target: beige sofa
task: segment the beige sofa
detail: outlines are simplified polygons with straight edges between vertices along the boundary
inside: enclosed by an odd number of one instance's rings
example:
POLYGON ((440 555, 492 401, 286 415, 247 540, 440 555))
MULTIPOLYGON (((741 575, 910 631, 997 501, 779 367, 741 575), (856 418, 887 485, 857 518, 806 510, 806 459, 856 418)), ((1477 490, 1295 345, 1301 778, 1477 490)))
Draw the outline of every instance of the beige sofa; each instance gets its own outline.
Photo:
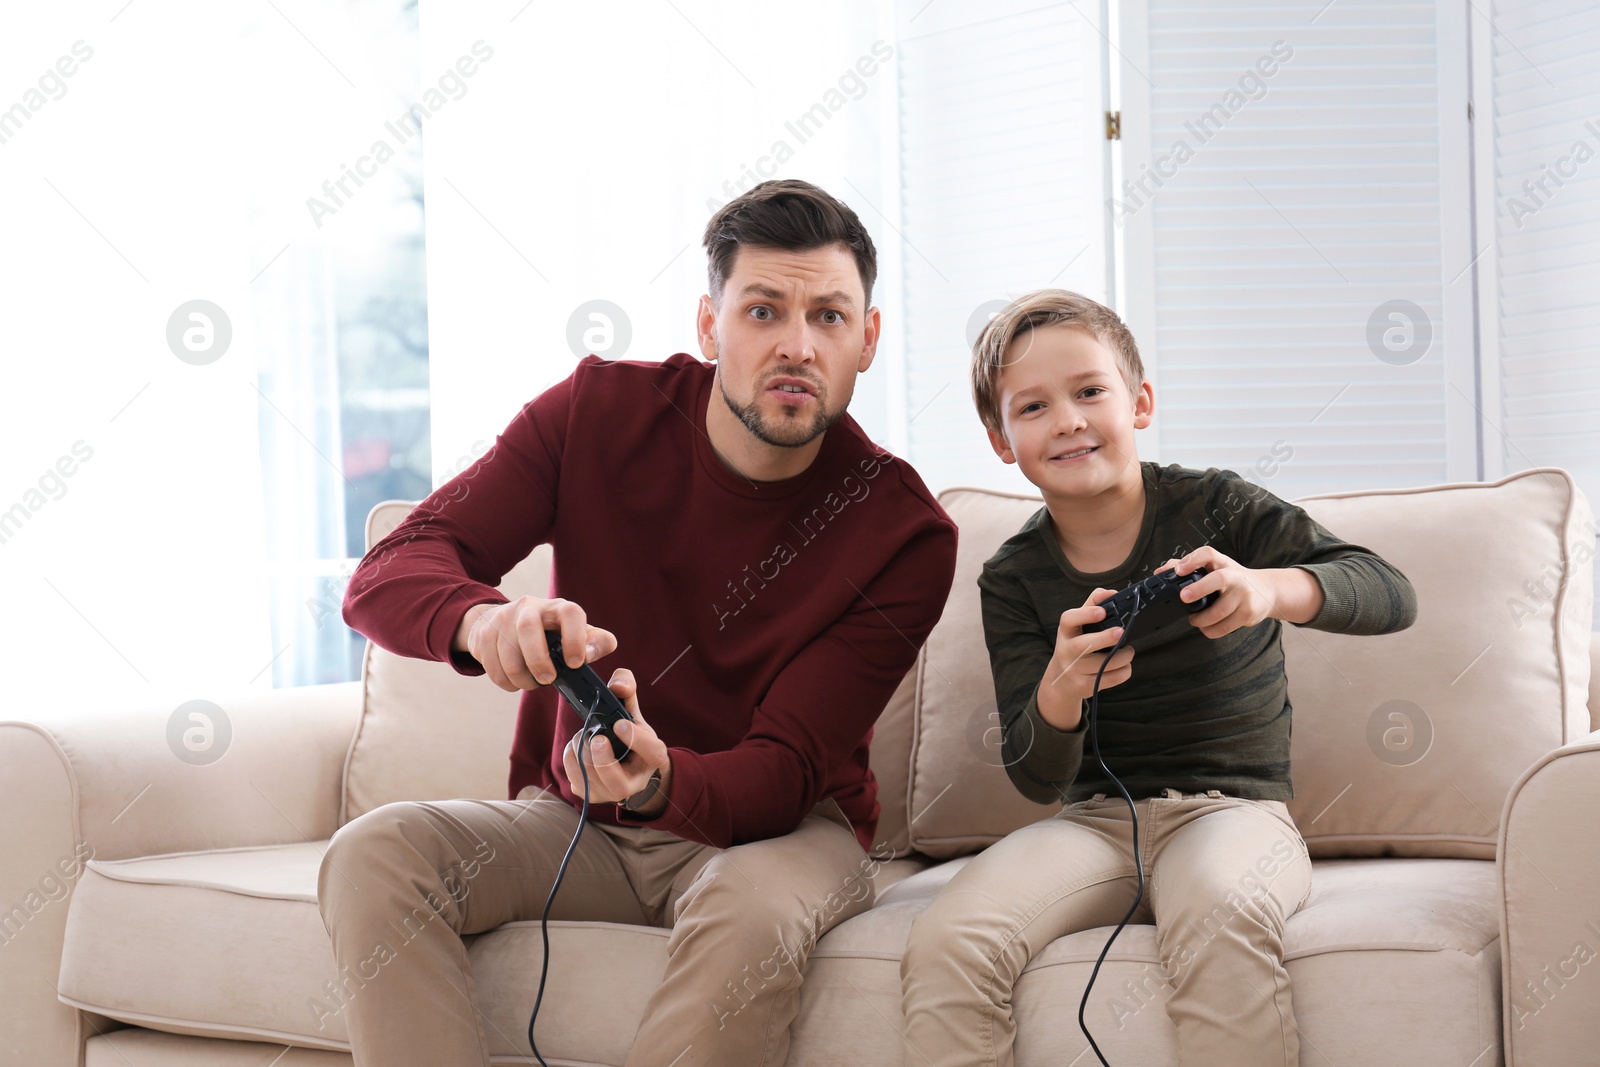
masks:
MULTIPOLYGON (((1412 578, 1421 606, 1416 626, 1394 636, 1357 638, 1284 627, 1294 712, 1294 813, 1316 857, 1314 893, 1286 931, 1306 1065, 1482 1067, 1594 1063, 1600 1050, 1600 732, 1592 732, 1592 514, 1565 471, 1539 469, 1496 482, 1304 499, 1304 507, 1336 532, 1383 554, 1412 578)), ((209 725, 168 708, 111 708, 100 719, 63 721, 36 707, 0 727, 0 1062, 35 1067, 134 1067, 181 1063, 296 1067, 349 1063, 342 999, 362 995, 359 976, 337 976, 313 895, 324 843, 346 820, 393 799, 502 796, 516 697, 438 664, 403 660, 368 646, 363 682, 219 698, 209 725)), ((1049 811, 1015 795, 999 762, 974 579, 981 561, 1039 505, 1035 499, 956 489, 941 498, 963 532, 954 593, 919 662, 881 718, 872 756, 883 799, 875 908, 828 934, 808 964, 792 1064, 899 1064, 898 962, 912 919, 971 852, 1049 811)), ((554 1064, 620 1064, 665 958, 665 930, 560 922, 552 927, 552 980, 541 1019, 541 1048, 554 1064)), ((1090 1024, 1113 1063, 1143 1067, 1177 1062, 1151 928, 1125 932, 1098 981, 1090 1024)), ((1063 937, 1034 961, 1017 988, 1020 1065, 1092 1063, 1076 1024, 1076 1003, 1105 929, 1063 937)), ((539 925, 523 921, 475 938, 469 948, 500 1063, 518 1059, 540 961, 539 925)), ((541 550, 504 579, 507 595, 544 590, 547 562, 541 550)), ((407 504, 375 508, 368 543, 400 521, 407 504)))

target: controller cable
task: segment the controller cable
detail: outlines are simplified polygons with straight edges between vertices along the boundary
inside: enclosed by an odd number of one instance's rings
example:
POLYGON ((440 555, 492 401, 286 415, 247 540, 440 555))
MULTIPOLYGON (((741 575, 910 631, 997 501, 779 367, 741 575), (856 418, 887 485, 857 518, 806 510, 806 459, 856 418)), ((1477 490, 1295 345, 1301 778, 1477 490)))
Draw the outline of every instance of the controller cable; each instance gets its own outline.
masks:
POLYGON ((1131 810, 1132 849, 1136 865, 1137 887, 1135 898, 1128 911, 1107 940, 1094 966, 1080 1002, 1078 1017, 1079 1026, 1103 1067, 1110 1067, 1086 1024, 1085 1013, 1091 989, 1114 941, 1134 915, 1142 901, 1145 888, 1145 879, 1139 845, 1137 812, 1133 799, 1122 782, 1107 766, 1100 752, 1098 733, 1098 697, 1101 678, 1111 658, 1123 645, 1132 629, 1134 621, 1143 605, 1137 602, 1123 624, 1123 632, 1116 643, 1105 655, 1096 676, 1088 711, 1088 732, 1095 758, 1104 774, 1114 783, 1131 810))
MULTIPOLYGON (((590 807, 590 784, 586 764, 581 749, 578 754, 583 787, 583 798, 578 825, 562 859, 548 896, 541 919, 541 931, 543 942, 543 956, 537 994, 528 1025, 528 1040, 535 1058, 542 1067, 550 1067, 537 1048, 534 1038, 534 1029, 546 984, 550 951, 548 924, 551 908, 586 824, 590 807)), ((591 723, 598 706, 598 700, 595 708, 584 709, 584 733, 587 741, 598 735, 599 726, 591 723)))

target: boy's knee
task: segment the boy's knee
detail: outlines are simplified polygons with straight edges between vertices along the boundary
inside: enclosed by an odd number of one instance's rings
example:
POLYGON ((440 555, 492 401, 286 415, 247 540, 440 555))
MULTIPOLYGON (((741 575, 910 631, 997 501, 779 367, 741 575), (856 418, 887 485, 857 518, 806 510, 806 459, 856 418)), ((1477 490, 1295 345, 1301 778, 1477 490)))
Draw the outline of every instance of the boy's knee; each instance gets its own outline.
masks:
POLYGON ((1210 945, 1230 943, 1258 946, 1264 938, 1279 938, 1282 932, 1283 918, 1271 898, 1270 886, 1264 882, 1213 884, 1203 881, 1184 887, 1182 901, 1167 900, 1158 926, 1169 968, 1173 957, 1190 959, 1200 956, 1210 945))
POLYGON ((907 976, 951 966, 966 970, 987 962, 994 954, 993 938, 985 936, 986 931, 975 921, 976 916, 970 904, 964 907, 953 906, 947 899, 951 894, 943 893, 913 920, 906 950, 902 958, 902 973, 907 976))

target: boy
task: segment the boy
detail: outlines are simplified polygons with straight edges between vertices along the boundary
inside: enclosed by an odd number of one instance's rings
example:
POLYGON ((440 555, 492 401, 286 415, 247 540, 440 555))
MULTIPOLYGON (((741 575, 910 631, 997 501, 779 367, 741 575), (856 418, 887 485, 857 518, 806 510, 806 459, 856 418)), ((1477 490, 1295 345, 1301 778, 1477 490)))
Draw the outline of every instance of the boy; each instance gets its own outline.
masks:
MULTIPOLYGON (((1019 791, 1038 802, 1064 801, 1060 814, 1013 833, 964 866, 914 924, 902 965, 906 1064, 1010 1065, 1016 1028, 1011 991, 1029 959, 1063 934, 1117 924, 1135 900, 1136 882, 1129 806, 1085 746, 1088 704, 1097 671, 1122 631, 1082 632, 1105 614, 1100 601, 1159 570, 1210 572, 1180 594, 1185 602, 1218 593, 1213 605, 1114 653, 1101 676, 1097 726, 1102 756, 1135 801, 1146 890, 1136 921, 1154 922, 1184 1067, 1297 1065, 1299 1046, 1281 940, 1284 923, 1310 895, 1310 860, 1288 811, 1290 714, 1280 635, 1282 621, 1351 635, 1394 632, 1415 620, 1415 598, 1407 578, 1367 549, 1341 541, 1295 506, 1228 471, 1139 462, 1133 432, 1151 424, 1155 399, 1131 335, 1113 311, 1075 293, 1047 289, 1021 297, 992 320, 974 347, 973 394, 993 448, 1040 488, 1046 504, 986 562, 979 582, 1008 772, 1019 791)), ((1121 1022, 1108 997, 1091 997, 1085 1017, 1092 1032, 1108 1033, 1121 1022)))

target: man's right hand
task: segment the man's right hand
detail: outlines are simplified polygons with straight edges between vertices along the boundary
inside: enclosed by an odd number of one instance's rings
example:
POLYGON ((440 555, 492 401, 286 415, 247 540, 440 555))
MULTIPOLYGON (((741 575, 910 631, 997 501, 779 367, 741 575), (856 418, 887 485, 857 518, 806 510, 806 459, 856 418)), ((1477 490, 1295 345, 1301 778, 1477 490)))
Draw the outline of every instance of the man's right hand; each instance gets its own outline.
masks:
MULTIPOLYGON (((1076 730, 1082 722, 1083 704, 1094 692, 1096 677, 1105 658, 1101 653, 1115 645, 1123 632, 1120 626, 1097 632, 1083 633, 1082 626, 1105 618, 1105 609, 1098 604, 1115 594, 1114 590, 1100 588, 1093 590, 1082 606, 1062 612, 1054 652, 1039 687, 1037 701, 1041 717, 1052 726, 1065 731, 1076 730)), ((1121 684, 1131 678, 1132 647, 1124 647, 1111 657, 1099 682, 1102 690, 1121 684)))
POLYGON ((573 667, 607 656, 617 648, 617 640, 610 631, 587 625, 585 612, 579 605, 562 599, 550 600, 526 596, 506 604, 481 604, 468 608, 452 640, 452 649, 469 653, 498 687, 513 692, 550 684, 557 675, 549 653, 546 631, 561 631, 564 662, 573 667))

